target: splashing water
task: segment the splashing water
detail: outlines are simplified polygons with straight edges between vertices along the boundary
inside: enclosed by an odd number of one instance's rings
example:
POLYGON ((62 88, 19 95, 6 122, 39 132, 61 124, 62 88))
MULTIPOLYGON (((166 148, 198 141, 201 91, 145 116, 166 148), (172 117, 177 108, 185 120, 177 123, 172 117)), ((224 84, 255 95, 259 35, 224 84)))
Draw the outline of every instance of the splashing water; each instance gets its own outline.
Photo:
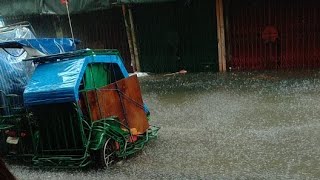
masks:
POLYGON ((221 74, 205 73, 168 76, 159 75, 140 78, 144 100, 148 105, 152 115, 151 123, 161 127, 158 139, 148 144, 144 150, 133 157, 118 163, 109 169, 99 171, 91 170, 83 172, 65 171, 41 171, 19 166, 11 166, 12 172, 20 179, 125 179, 129 178, 136 179, 320 179, 320 73, 316 72, 266 72, 264 73, 235 73, 221 74))

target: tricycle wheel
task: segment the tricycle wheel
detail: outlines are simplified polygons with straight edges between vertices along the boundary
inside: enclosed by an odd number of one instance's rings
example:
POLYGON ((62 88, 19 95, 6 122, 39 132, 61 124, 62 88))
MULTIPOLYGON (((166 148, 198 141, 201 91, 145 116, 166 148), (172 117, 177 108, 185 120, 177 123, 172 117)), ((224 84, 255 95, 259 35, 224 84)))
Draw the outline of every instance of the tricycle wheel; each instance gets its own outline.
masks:
POLYGON ((99 150, 99 156, 97 160, 98 160, 100 167, 105 168, 109 167, 110 165, 114 163, 116 157, 115 152, 116 149, 114 139, 113 141, 110 137, 109 139, 107 139, 103 146, 103 148, 99 150))

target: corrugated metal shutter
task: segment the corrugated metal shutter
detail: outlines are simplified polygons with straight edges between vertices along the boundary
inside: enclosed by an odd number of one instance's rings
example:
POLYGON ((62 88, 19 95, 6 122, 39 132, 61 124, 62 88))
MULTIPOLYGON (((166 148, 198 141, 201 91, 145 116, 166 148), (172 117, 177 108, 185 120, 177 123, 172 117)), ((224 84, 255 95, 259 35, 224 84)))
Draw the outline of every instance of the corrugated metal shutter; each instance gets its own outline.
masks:
POLYGON ((320 25, 318 21, 320 18, 320 6, 318 1, 312 0, 262 0, 258 1, 254 0, 249 0, 237 1, 233 0, 229 10, 229 23, 230 27, 229 36, 229 57, 231 60, 230 66, 234 69, 241 70, 276 69, 308 69, 320 67, 320 25))
POLYGON ((209 0, 195 0, 191 1, 180 1, 173 3, 169 3, 155 4, 135 6, 133 11, 139 44, 141 65, 143 71, 156 72, 172 72, 184 68, 190 71, 217 71, 218 69, 216 24, 215 11, 215 1, 209 0))

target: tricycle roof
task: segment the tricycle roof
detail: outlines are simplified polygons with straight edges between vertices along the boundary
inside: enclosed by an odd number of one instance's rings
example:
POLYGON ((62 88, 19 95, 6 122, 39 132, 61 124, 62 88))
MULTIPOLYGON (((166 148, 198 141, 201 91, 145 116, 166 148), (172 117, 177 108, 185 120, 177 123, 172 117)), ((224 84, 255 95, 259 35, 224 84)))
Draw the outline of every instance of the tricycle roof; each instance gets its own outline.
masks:
POLYGON ((114 50, 101 50, 95 51, 87 49, 60 54, 46 56, 32 59, 35 62, 39 63, 26 87, 24 94, 24 102, 26 106, 31 106, 45 104, 72 102, 77 102, 79 99, 79 89, 81 81, 88 65, 96 63, 104 63, 119 67, 118 68, 123 77, 128 77, 128 73, 123 64, 118 51, 114 50))

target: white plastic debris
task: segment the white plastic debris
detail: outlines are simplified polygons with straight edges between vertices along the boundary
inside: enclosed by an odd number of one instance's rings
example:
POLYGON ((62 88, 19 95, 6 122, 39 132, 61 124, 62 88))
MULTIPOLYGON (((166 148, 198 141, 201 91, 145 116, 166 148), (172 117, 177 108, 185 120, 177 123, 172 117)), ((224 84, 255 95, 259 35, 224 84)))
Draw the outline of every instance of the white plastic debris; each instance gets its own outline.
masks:
POLYGON ((149 76, 149 74, 145 72, 133 72, 135 73, 130 73, 129 76, 136 75, 138 76, 136 77, 144 77, 149 76))

